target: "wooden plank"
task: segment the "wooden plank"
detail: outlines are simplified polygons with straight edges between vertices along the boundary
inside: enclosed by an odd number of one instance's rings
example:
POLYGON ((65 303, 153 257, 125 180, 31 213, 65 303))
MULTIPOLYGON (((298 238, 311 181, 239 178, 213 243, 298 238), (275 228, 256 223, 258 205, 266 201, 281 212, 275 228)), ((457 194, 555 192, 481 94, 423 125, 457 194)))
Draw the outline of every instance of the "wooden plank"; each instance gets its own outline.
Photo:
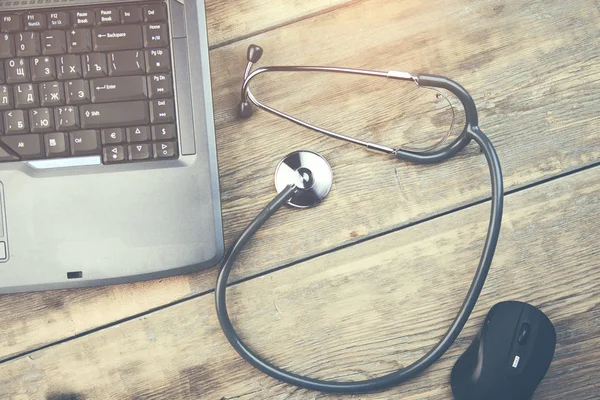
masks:
POLYGON ((209 34, 209 42, 212 47, 219 47, 243 38, 251 37, 263 32, 283 26, 330 11, 342 5, 352 2, 352 0, 306 0, 294 2, 284 2, 276 0, 238 0, 234 1, 206 0, 206 10, 209 34))
MULTIPOLYGON (((472 93, 481 112, 481 125, 496 144, 504 167, 506 188, 513 189, 596 162, 600 159, 600 134, 597 128, 600 83, 597 78, 600 67, 595 61, 600 51, 591 38, 598 34, 597 12, 592 1, 584 0, 566 3, 540 0, 526 4, 500 3, 496 1, 439 1, 424 7, 415 1, 396 2, 366 1, 259 35, 252 39, 265 46, 265 63, 331 64, 375 68, 394 68, 445 74, 464 84, 472 93)), ((211 51, 216 105, 226 240, 228 245, 273 195, 272 178, 276 163, 288 152, 303 148, 322 152, 334 167, 335 183, 330 197, 315 210, 282 212, 270 222, 244 254, 234 278, 245 277, 330 250, 477 201, 489 194, 486 165, 474 145, 442 166, 412 166, 313 134, 259 112, 251 120, 240 122, 233 117, 248 39, 211 51)), ((189 276, 108 288, 0 297, 0 360, 4 358, 212 289, 217 271, 213 270, 189 276)), ((399 114, 410 117, 396 100, 406 87, 385 81, 302 75, 291 80, 266 79, 257 86, 257 94, 265 95, 276 105, 332 127, 392 144, 402 143, 402 125, 388 132, 399 114), (376 104, 381 114, 370 111, 376 104)))
MULTIPOLYGON (((403 366, 422 355, 445 330, 464 295, 478 261, 489 214, 488 202, 350 247, 232 287, 229 305, 236 325, 251 346, 277 364, 311 376, 352 380, 376 376, 403 366)), ((597 221, 600 216, 600 185, 598 167, 510 195, 506 201, 506 214, 494 265, 472 319, 447 355, 419 378, 392 390, 360 399, 451 399, 447 378, 452 365, 469 344, 490 307, 498 301, 513 299, 530 302, 545 311, 557 327, 558 343, 555 360, 534 399, 597 399, 600 349, 600 277, 597 221)), ((82 399, 334 399, 339 397, 312 393, 280 384, 254 370, 231 349, 219 329, 214 309, 213 295, 207 295, 0 365, 0 397, 10 399, 47 399, 50 394, 76 394, 82 399)))

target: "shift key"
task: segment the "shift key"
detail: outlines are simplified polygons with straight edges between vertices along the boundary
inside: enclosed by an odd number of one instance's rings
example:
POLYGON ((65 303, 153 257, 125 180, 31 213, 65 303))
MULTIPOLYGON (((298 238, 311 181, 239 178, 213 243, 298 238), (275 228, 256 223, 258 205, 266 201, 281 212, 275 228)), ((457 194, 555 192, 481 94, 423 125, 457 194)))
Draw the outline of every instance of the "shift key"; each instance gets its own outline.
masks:
POLYGON ((143 48, 143 39, 141 25, 121 25, 119 26, 108 26, 95 28, 93 32, 94 52, 103 51, 124 50, 139 49, 143 48))
POLYGON ((138 125, 147 125, 149 122, 149 110, 147 101, 133 101, 131 102, 124 102, 86 105, 80 107, 80 119, 82 128, 87 129, 105 128, 138 125))

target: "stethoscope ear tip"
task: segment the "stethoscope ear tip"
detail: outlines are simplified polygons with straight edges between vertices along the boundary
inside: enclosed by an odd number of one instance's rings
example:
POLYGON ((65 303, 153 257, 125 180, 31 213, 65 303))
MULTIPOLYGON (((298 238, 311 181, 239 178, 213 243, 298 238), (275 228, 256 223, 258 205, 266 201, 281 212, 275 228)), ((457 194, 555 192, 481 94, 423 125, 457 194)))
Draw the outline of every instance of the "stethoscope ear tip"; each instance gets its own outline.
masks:
POLYGON ((251 44, 248 48, 247 54, 247 58, 248 62, 255 63, 259 61, 263 54, 263 50, 260 46, 253 44, 251 44))
POLYGON ((238 117, 242 119, 248 119, 252 116, 253 112, 252 106, 251 106, 250 102, 246 101, 243 101, 238 104, 237 113, 238 117))

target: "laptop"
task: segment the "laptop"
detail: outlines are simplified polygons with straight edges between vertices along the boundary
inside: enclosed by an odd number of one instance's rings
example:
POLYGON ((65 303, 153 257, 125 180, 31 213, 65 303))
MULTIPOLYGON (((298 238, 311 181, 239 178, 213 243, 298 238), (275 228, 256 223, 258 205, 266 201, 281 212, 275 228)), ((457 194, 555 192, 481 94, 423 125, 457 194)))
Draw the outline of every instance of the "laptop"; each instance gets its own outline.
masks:
POLYGON ((52 0, 0 0, 0 293, 8 293, 117 284, 190 273, 216 265, 223 256, 223 238, 204 1, 200 0, 52 0))

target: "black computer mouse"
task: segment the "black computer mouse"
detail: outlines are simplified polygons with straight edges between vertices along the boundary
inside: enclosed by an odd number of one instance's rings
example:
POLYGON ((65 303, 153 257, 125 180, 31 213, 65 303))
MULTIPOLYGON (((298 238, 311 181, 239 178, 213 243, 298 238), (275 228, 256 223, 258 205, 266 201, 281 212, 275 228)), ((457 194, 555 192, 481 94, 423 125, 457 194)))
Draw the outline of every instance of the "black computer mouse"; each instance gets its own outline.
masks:
POLYGON ((530 400, 538 385, 545 375, 553 359, 556 345, 556 332, 552 323, 544 313, 535 307, 528 304, 514 301, 497 303, 490 311, 479 334, 454 366, 451 375, 451 389, 456 400, 530 400))

